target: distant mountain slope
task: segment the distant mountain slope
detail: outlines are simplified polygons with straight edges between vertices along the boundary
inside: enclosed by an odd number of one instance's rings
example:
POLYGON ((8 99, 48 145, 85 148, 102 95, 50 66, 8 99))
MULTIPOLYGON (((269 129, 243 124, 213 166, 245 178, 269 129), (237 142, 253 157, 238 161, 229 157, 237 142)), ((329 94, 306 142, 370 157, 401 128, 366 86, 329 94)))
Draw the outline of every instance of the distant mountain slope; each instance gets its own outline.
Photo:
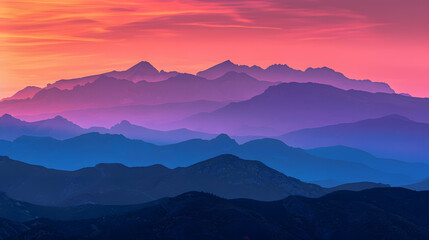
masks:
POLYGON ((169 169, 160 165, 155 165, 147 167, 129 168, 119 164, 100 164, 95 167, 82 169, 75 171, 60 171, 14 161, 4 157, 0 158, 0 190, 12 198, 43 205, 73 205, 90 203, 95 204, 109 204, 120 205, 141 203, 194 190, 209 192, 228 198, 249 198, 263 200, 274 200, 283 198, 290 195, 320 196, 326 193, 324 189, 314 184, 305 183, 276 171, 257 161, 243 160, 232 155, 223 155, 183 168, 169 169))
POLYGON ((334 159, 352 162, 360 163, 376 169, 379 169, 388 172, 396 173, 400 173, 408 175, 412 175, 418 178, 425 178, 429 171, 429 165, 422 163, 409 163, 392 159, 388 159, 378 158, 364 151, 357 149, 344 146, 335 146, 331 147, 324 147, 305 150, 309 153, 316 156, 324 158, 334 159))
POLYGON ((428 178, 424 180, 423 181, 407 185, 403 186, 404 187, 412 190, 421 191, 428 191, 429 189, 429 178, 428 178))
POLYGON ((364 150, 379 157, 397 159, 414 162, 417 161, 429 163, 429 123, 422 123, 413 121, 405 117, 398 115, 390 115, 384 117, 359 121, 357 122, 334 125, 318 128, 306 129, 288 133, 278 138, 293 146, 309 148, 343 145, 364 150))
POLYGON ((14 94, 13 96, 6 98, 5 98, 1 101, 6 100, 15 100, 31 98, 38 92, 43 88, 41 88, 33 86, 28 86, 14 94))
POLYGON ((58 139, 64 139, 80 135, 87 132, 86 130, 81 128, 77 125, 57 115, 55 118, 33 122, 28 122, 22 121, 7 114, 0 117, 0 139, 9 140, 13 140, 19 137, 24 135, 37 136, 49 136, 58 139))
MULTIPOLYGON (((359 192, 341 191, 333 193, 317 199, 312 199, 301 197, 289 197, 281 201, 269 202, 260 202, 248 199, 228 200, 204 193, 196 192, 189 192, 173 198, 166 199, 148 207, 125 214, 87 220, 61 222, 44 219, 39 219, 26 223, 24 228, 16 227, 5 233, 17 236, 21 239, 34 239, 37 235, 39 239, 188 239, 233 239, 300 240, 304 239, 315 240, 338 240, 385 239, 398 240, 407 239, 424 240, 429 238, 429 209, 427 205, 429 198, 428 192, 416 192, 399 188, 378 188, 359 192)), ((0 227, 8 225, 2 220, 0 227)))
POLYGON ((429 99, 408 97, 396 94, 374 93, 352 90, 347 91, 327 85, 312 83, 284 83, 267 88, 265 92, 248 100, 233 103, 209 113, 197 114, 177 123, 177 125, 199 131, 210 132, 223 132, 238 135, 273 135, 306 128, 312 128, 385 116, 391 114, 400 114, 418 121, 429 122, 429 99))
POLYGON ((75 86, 80 85, 82 86, 86 84, 94 81, 102 75, 119 79, 124 79, 135 82, 144 81, 152 82, 157 81, 162 81, 180 74, 176 72, 171 72, 159 71, 148 62, 142 61, 127 70, 123 71, 114 71, 85 77, 73 79, 65 79, 57 81, 55 83, 47 85, 47 88, 69 89, 73 89, 75 86))
POLYGON ((217 136, 216 135, 193 131, 186 129, 179 129, 175 130, 165 131, 154 130, 131 124, 130 122, 126 121, 121 121, 120 123, 113 126, 109 129, 103 130, 92 129, 102 133, 117 134, 121 134, 128 138, 133 139, 137 139, 145 141, 156 144, 169 144, 176 143, 192 139, 211 139, 217 136))
MULTIPOLYGON (((57 116, 51 119, 47 119, 34 122, 26 122, 13 117, 10 115, 6 114, 0 117, 0 140, 14 140, 23 136, 29 136, 50 137, 61 140, 78 136, 87 133, 96 132, 106 134, 121 134, 128 138, 141 140, 155 144, 169 144, 176 143, 192 139, 211 139, 217 136, 217 135, 183 129, 178 129, 166 131, 155 130, 132 124, 129 122, 124 120, 110 128, 98 127, 92 127, 88 129, 83 128, 67 120, 60 116, 57 116)), ((237 141, 242 142, 248 141, 257 138, 256 136, 234 136, 237 141)), ((176 112, 171 111, 171 115, 176 112)), ((166 111, 171 107, 167 107, 166 111)))
POLYGON ((368 189, 377 188, 386 188, 391 186, 389 185, 380 183, 366 182, 360 182, 356 183, 350 183, 344 184, 329 188, 328 189, 333 192, 341 190, 356 191, 360 191, 368 189))
POLYGON ((94 108, 53 113, 49 113, 36 115, 16 115, 21 119, 28 121, 37 121, 49 118, 52 118, 58 115, 62 116, 79 125, 86 128, 94 126, 105 127, 110 127, 124 120, 129 121, 138 125, 158 127, 166 123, 183 119, 197 113, 213 111, 228 104, 230 102, 221 102, 198 100, 200 101, 169 103, 157 105, 131 105, 115 107, 101 108, 94 108))
POLYGON ((91 204, 68 207, 54 207, 37 205, 12 199, 7 196, 3 193, 0 193, 0 218, 3 218, 17 222, 24 222, 39 218, 48 218, 54 220, 78 220, 95 218, 108 215, 121 214, 134 210, 143 208, 148 206, 146 204, 119 206, 99 205, 91 204))
POLYGON ((326 67, 320 68, 309 68, 304 71, 297 70, 285 65, 272 65, 265 69, 257 66, 253 66, 251 67, 243 65, 237 65, 228 60, 196 74, 207 79, 214 79, 219 77, 230 71, 245 73, 260 80, 276 82, 311 82, 331 85, 335 87, 347 90, 351 89, 360 90, 371 92, 376 92, 395 93, 388 84, 380 82, 373 82, 369 80, 360 80, 350 79, 344 76, 343 74, 326 67))
POLYGON ((201 100, 214 101, 236 101, 245 100, 263 92, 269 86, 275 83, 269 82, 259 81, 245 74, 233 73, 228 73, 219 79, 209 80, 189 74, 180 74, 163 81, 157 82, 152 82, 142 81, 135 83, 131 81, 118 79, 111 77, 101 76, 94 81, 81 86, 79 85, 69 90, 61 90, 57 88, 44 89, 35 94, 32 99, 13 101, 4 101, 0 102, 0 113, 9 113, 15 115, 32 115, 55 112, 93 108, 100 108, 143 104, 150 105, 179 102, 188 102, 201 100))
POLYGON ((250 141, 241 145, 226 135, 222 135, 210 140, 194 139, 174 144, 159 146, 137 140, 131 140, 119 135, 103 135, 96 132, 61 141, 49 138, 31 137, 21 137, 12 142, 0 141, 0 154, 32 164, 41 165, 51 168, 73 170, 85 167, 91 167, 101 163, 120 163, 130 166, 147 166, 155 164, 161 164, 171 168, 189 166, 198 162, 226 153, 233 154, 245 159, 259 160, 268 166, 289 176, 295 177, 304 181, 317 181, 331 179, 344 183, 367 181, 388 183, 394 186, 408 184, 423 179, 410 175, 386 172, 358 163, 317 157, 309 154, 303 150, 290 147, 279 140, 269 139, 262 139, 250 141))

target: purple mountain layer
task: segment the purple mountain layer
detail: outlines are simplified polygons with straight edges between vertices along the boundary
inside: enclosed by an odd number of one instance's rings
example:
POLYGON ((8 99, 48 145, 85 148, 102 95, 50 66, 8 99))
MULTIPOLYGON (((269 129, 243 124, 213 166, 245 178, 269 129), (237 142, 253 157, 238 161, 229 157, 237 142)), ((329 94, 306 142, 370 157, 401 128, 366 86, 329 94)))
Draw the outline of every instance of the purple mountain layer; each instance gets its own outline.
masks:
POLYGON ((275 83, 260 81, 243 73, 230 72, 219 78, 214 80, 209 80, 189 74, 180 74, 164 81, 156 82, 141 81, 136 83, 126 80, 120 80, 112 77, 102 76, 96 80, 83 86, 78 85, 71 90, 61 90, 57 88, 44 89, 37 93, 32 99, 9 101, 4 101, 0 103, 0 113, 9 113, 15 115, 30 115, 53 112, 82 109, 121 106, 141 104, 153 105, 176 102, 187 102, 200 100, 217 101, 238 101, 248 99, 255 95, 262 93, 268 87, 275 83))
POLYGON ((293 146, 308 148, 342 145, 361 149, 380 157, 392 158, 409 161, 429 162, 429 123, 416 122, 399 115, 391 115, 374 119, 370 119, 357 122, 334 125, 318 128, 306 129, 288 133, 278 138, 293 146))
MULTIPOLYGON (((150 129, 136 125, 134 125, 127 121, 122 121, 110 128, 94 127, 87 129, 81 127, 60 116, 50 119, 42 120, 34 122, 28 122, 12 117, 11 115, 5 114, 0 119, 0 140, 14 140, 20 137, 25 136, 51 137, 57 139, 66 139, 78 136, 84 134, 94 132, 109 134, 120 134, 131 139, 143 140, 155 144, 169 144, 176 143, 192 139, 212 139, 217 135, 193 131, 186 129, 179 129, 167 131, 162 131, 150 129)), ((238 140, 243 141, 254 139, 256 137, 237 137, 238 140)))
POLYGON ((238 135, 279 135, 283 133, 306 128, 312 128, 385 116, 391 114, 399 114, 420 122, 429 122, 429 99, 408 97, 396 94, 374 93, 352 90, 343 90, 327 85, 312 83, 284 83, 269 87, 264 93, 245 101, 232 103, 210 113, 197 114, 175 124, 179 126, 206 132, 221 132, 238 135))
POLYGON ((157 81, 162 81, 174 76, 178 75, 178 72, 171 72, 159 71, 148 62, 142 61, 129 69, 124 71, 114 71, 85 77, 73 79, 68 79, 60 80, 52 84, 48 84, 46 88, 70 89, 73 89, 75 86, 80 85, 82 86, 86 84, 94 81, 101 76, 105 76, 112 77, 119 79, 123 79, 135 82, 144 81, 152 82, 157 81))
POLYGON ((285 65, 272 65, 265 69, 258 66, 254 66, 250 67, 245 65, 237 65, 228 60, 196 74, 207 79, 214 79, 228 72, 232 71, 245 73, 260 80, 278 82, 309 82, 326 84, 347 90, 351 89, 360 90, 371 92, 378 92, 395 93, 388 84, 380 82, 373 82, 369 80, 360 80, 350 79, 344 76, 343 74, 326 67, 320 68, 309 68, 304 71, 297 70, 285 65))
POLYGON ((43 137, 48 136, 58 139, 64 139, 79 135, 85 133, 86 131, 77 125, 59 116, 51 119, 44 120, 33 122, 28 122, 22 121, 11 116, 12 115, 4 114, 0 119, 0 139, 13 140, 19 137, 24 135, 39 136, 43 137))
POLYGON ((181 120, 192 115, 203 112, 211 112, 228 104, 228 102, 223 102, 205 101, 201 100, 200 101, 173 103, 170 103, 158 105, 132 105, 115 107, 101 108, 94 108, 68 111, 35 115, 18 115, 19 118, 28 121, 37 121, 54 117, 60 115, 81 126, 87 128, 95 126, 102 127, 110 127, 123 120, 127 120, 138 125, 145 126, 151 128, 158 128, 163 126, 161 125, 169 122, 181 120))
POLYGON ((33 86, 28 86, 14 94, 13 96, 6 98, 5 98, 1 101, 8 100, 15 100, 31 98, 38 92, 43 88, 41 88, 33 86))

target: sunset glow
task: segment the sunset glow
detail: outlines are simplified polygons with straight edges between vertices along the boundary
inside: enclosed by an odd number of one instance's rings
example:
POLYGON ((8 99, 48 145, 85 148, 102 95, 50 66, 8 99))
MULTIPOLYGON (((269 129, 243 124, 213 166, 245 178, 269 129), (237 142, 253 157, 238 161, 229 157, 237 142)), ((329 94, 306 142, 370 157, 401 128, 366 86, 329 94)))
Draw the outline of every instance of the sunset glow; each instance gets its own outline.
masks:
POLYGON ((142 60, 150 61, 157 69, 174 70, 193 73, 228 59, 238 64, 257 64, 263 67, 276 63, 283 63, 299 69, 310 67, 328 66, 352 78, 387 82, 398 92, 406 92, 416 96, 429 97, 429 15, 429 1, 423 0, 381 0, 377 1, 311 0, 266 1, 252 0, 230 1, 214 0, 210 1, 186 0, 135 0, 126 2, 107 0, 72 0, 64 1, 42 0, 3 0, 0 6, 0 97, 6 97, 28 85, 42 86, 60 79, 78 77, 114 70, 125 69, 142 60))

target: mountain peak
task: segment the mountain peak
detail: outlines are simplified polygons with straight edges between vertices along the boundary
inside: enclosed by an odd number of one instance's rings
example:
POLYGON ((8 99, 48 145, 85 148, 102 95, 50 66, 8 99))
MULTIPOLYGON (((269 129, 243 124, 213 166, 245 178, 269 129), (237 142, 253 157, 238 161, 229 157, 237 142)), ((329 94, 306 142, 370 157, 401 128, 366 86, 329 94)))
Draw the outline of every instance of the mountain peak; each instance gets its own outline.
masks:
POLYGON ((221 133, 223 134, 220 134, 215 138, 212 140, 221 141, 229 141, 234 139, 230 138, 227 134, 221 133))
POLYGON ((237 65, 235 64, 230 60, 227 60, 223 62, 217 65, 237 65))
POLYGON ((2 119, 17 119, 12 116, 13 115, 8 114, 5 114, 0 117, 2 119))
POLYGON ((0 121, 4 123, 13 123, 20 122, 22 121, 18 119, 9 114, 4 114, 4 115, 0 117, 0 121))
POLYGON ((211 69, 230 69, 238 66, 238 65, 229 60, 227 60, 225 61, 220 63, 210 68, 211 69))
POLYGON ((68 121, 68 120, 63 117, 59 115, 56 116, 52 119, 56 120, 60 120, 65 121, 63 120, 68 121))
POLYGON ((238 145, 236 141, 228 136, 227 134, 221 134, 216 137, 213 139, 209 141, 218 145, 227 146, 231 146, 238 145))
POLYGON ((124 126, 128 126, 133 125, 127 120, 122 120, 119 124, 119 125, 124 126))
POLYGON ((54 118, 46 120, 49 122, 52 123, 71 123, 70 121, 63 117, 59 115, 55 116, 54 118))
POLYGON ((270 65, 266 70, 271 71, 277 71, 288 70, 293 69, 288 66, 289 65, 283 64, 272 64, 274 65, 270 65))
POLYGON ((145 72, 147 74, 156 74, 160 72, 148 62, 146 61, 142 61, 140 62, 127 70, 127 71, 138 72, 145 72))

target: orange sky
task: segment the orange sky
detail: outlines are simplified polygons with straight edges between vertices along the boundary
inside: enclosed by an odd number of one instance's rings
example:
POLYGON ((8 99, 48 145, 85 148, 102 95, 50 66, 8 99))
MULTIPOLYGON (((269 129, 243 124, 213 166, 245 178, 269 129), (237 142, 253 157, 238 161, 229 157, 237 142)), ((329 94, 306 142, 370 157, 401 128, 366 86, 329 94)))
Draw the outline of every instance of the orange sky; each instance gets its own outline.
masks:
POLYGON ((239 64, 267 66, 274 63, 284 63, 299 69, 310 67, 328 66, 353 78, 388 82, 396 91, 410 93, 416 96, 429 96, 429 1, 423 0, 274 0, 270 1, 248 0, 229 1, 215 0, 134 0, 130 1, 96 0, 91 1, 79 0, 0 0, 0 98, 5 97, 28 85, 44 86, 49 83, 60 79, 78 77, 113 70, 125 69, 142 60, 147 60, 159 69, 184 71, 192 73, 228 59, 239 64))

